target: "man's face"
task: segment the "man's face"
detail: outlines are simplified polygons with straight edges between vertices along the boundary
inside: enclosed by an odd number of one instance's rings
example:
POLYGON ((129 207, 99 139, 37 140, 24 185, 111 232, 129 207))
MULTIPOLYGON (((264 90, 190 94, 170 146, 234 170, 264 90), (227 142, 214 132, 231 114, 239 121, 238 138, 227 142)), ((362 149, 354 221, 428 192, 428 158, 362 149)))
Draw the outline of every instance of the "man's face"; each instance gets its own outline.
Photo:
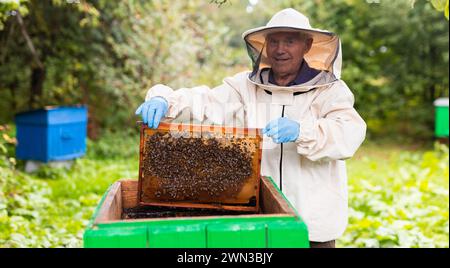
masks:
POLYGON ((310 50, 312 43, 312 39, 308 39, 306 40, 300 37, 299 33, 293 32, 279 32, 268 35, 267 40, 267 55, 273 71, 275 75, 279 75, 282 76, 298 72, 304 56, 310 50))

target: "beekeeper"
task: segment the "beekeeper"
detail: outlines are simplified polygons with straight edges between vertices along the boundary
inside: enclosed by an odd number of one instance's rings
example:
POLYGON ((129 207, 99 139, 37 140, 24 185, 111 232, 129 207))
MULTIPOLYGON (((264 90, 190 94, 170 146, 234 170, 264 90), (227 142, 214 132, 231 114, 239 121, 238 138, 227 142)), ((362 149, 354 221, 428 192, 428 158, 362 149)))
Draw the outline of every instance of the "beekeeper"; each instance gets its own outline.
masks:
POLYGON ((336 239, 342 235, 346 228, 348 217, 347 173, 344 160, 352 157, 365 138, 366 124, 354 108, 354 96, 344 81, 340 79, 342 57, 340 39, 336 34, 311 27, 308 18, 296 10, 289 8, 276 13, 266 26, 248 30, 242 36, 246 44, 253 66, 253 70, 225 78, 222 85, 211 89, 205 86, 175 90, 165 85, 158 84, 149 89, 144 102, 136 111, 149 127, 157 128, 162 118, 209 124, 263 129, 264 136, 261 175, 271 176, 281 190, 296 209, 307 225, 311 247, 334 247, 336 239))

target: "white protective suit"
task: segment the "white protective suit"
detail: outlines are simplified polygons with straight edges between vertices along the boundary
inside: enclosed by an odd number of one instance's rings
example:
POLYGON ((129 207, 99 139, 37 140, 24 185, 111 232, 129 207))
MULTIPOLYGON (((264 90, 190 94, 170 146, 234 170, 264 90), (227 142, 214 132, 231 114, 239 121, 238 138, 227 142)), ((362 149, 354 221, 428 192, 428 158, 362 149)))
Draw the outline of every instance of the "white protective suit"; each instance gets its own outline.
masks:
POLYGON ((264 136, 261 175, 272 177, 308 226, 310 241, 322 242, 337 239, 345 230, 348 218, 347 177, 344 159, 351 158, 365 138, 366 124, 353 107, 355 97, 347 86, 340 78, 341 55, 339 38, 335 34, 311 28, 308 19, 300 13, 292 9, 286 9, 277 13, 266 26, 247 31, 242 35, 250 49, 259 53, 259 60, 254 60, 254 72, 243 72, 224 79, 223 84, 212 89, 204 86, 174 90, 162 84, 153 86, 147 93, 146 100, 156 96, 164 97, 170 105, 166 118, 175 118, 179 121, 194 121, 204 124, 226 125, 236 127, 264 128, 269 121, 283 116, 300 123, 300 134, 295 142, 276 144, 268 137, 264 136), (314 39, 311 50, 305 55, 305 59, 312 68, 322 70, 319 74, 311 80, 301 85, 286 87, 275 86, 268 82, 268 73, 262 69, 269 67, 264 46, 265 35, 269 32, 299 30, 306 30, 314 39))

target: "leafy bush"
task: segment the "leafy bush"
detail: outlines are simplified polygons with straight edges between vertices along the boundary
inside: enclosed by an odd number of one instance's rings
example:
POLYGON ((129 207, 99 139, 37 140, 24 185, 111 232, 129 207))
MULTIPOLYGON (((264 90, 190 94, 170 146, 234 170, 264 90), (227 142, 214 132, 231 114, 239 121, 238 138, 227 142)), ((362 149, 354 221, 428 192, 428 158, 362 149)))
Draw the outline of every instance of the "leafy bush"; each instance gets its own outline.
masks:
MULTIPOLYGON (((62 204, 51 199, 52 190, 45 182, 34 179, 21 172, 8 169, 0 166, 0 173, 2 174, 0 178, 0 247, 49 247, 76 246, 82 234, 80 231, 84 222, 76 217, 68 219, 60 214, 60 208, 67 204, 62 204)), ((88 216, 90 212, 89 208, 75 207, 71 204, 70 208, 76 210, 83 215, 83 211, 89 211, 84 216, 88 216)))
POLYGON ((0 125, 0 167, 8 167, 12 168, 16 165, 16 161, 14 157, 14 149, 17 142, 16 138, 14 138, 13 131, 13 129, 8 125, 0 125))
POLYGON ((350 213, 349 226, 344 236, 339 240, 340 246, 357 247, 449 247, 449 154, 448 147, 444 145, 436 145, 433 151, 419 152, 410 152, 406 151, 390 152, 389 156, 383 160, 384 156, 376 158, 368 157, 350 161, 349 166, 350 175, 349 192, 349 201, 350 213))
MULTIPOLYGON (((81 247, 83 231, 101 197, 111 183, 121 178, 137 178, 137 153, 133 158, 130 152, 138 148, 138 140, 136 143, 136 133, 128 136, 110 133, 98 142, 88 141, 88 154, 85 158, 77 159, 70 169, 61 168, 53 169, 48 166, 44 166, 32 174, 25 173, 14 167, 12 159, 15 147, 0 138, 1 143, 8 151, 2 150, 0 154, 0 247, 81 247), (106 153, 97 158, 92 152, 104 152, 105 148, 114 152, 113 158, 105 158, 106 153)), ((11 132, 12 128, 3 126, 1 135, 6 131, 11 132)))
POLYGON ((139 155, 139 132, 134 129, 130 129, 122 132, 117 133, 111 132, 107 132, 103 135, 101 139, 94 141, 88 139, 88 148, 87 153, 89 158, 104 159, 123 159, 139 155))

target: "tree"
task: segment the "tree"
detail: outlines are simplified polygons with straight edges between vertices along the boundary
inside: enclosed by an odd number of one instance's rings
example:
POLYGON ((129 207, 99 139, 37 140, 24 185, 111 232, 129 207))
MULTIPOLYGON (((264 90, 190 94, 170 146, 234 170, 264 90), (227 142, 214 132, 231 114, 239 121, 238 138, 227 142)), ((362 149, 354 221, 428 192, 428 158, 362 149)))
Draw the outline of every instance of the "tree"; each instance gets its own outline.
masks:
POLYGON ((294 7, 309 16, 313 26, 334 31, 339 34, 343 42, 343 77, 355 94, 357 108, 369 125, 369 136, 385 136, 391 133, 415 137, 430 138, 433 129, 432 102, 435 98, 448 95, 448 23, 434 7, 444 1, 420 1, 404 0, 392 1, 320 0, 303 1, 285 0, 275 1, 261 0, 249 10, 247 1, 204 1, 200 0, 166 1, 48 0, 21 0, 0 2, 0 87, 0 121, 11 121, 15 112, 51 105, 82 103, 89 105, 90 136, 94 137, 97 129, 131 127, 136 119, 132 110, 142 101, 146 90, 153 84, 166 83, 175 88, 201 84, 216 85, 226 76, 250 67, 241 36, 242 32, 249 28, 264 25, 276 11, 286 7, 294 7), (23 17, 23 24, 18 20, 17 13, 23 17))
POLYGON ((319 28, 331 30, 339 34, 343 44, 343 78, 354 92, 356 99, 356 107, 368 124, 368 136, 411 137, 431 138, 433 129, 432 103, 435 98, 448 95, 448 23, 425 1, 417 1, 414 9, 409 0, 364 2, 355 0, 337 0, 331 1, 315 0, 313 1, 284 1, 279 8, 294 7, 308 15, 313 26, 319 28))
MULTIPOLYGON (((449 0, 426 0, 430 2, 431 2, 432 6, 438 11, 440 12, 444 12, 444 16, 449 20, 449 0)), ((416 0, 412 0, 414 5, 416 0)))
MULTIPOLYGON (((199 9, 206 10, 217 9, 216 5, 198 1, 108 1, 104 0, 90 1, 43 1, 31 0, 22 2, 20 8, 24 9, 23 24, 35 49, 35 54, 42 64, 41 66, 31 57, 24 38, 20 33, 17 18, 10 14, 4 22, 4 29, 0 33, 0 39, 2 43, 0 74, 0 103, 2 107, 9 107, 9 112, 1 115, 3 120, 10 120, 14 112, 51 105, 82 103, 89 105, 89 122, 93 128, 122 126, 125 121, 131 127, 135 120, 133 107, 143 100, 143 93, 154 83, 168 83, 175 87, 192 83, 201 76, 201 70, 219 70, 228 66, 229 59, 221 56, 227 53, 227 46, 221 45, 227 42, 227 28, 210 22, 205 13, 197 13, 199 9)), ((211 82, 218 82, 217 72, 211 82)), ((7 9, 19 8, 14 6, 7 9)))

